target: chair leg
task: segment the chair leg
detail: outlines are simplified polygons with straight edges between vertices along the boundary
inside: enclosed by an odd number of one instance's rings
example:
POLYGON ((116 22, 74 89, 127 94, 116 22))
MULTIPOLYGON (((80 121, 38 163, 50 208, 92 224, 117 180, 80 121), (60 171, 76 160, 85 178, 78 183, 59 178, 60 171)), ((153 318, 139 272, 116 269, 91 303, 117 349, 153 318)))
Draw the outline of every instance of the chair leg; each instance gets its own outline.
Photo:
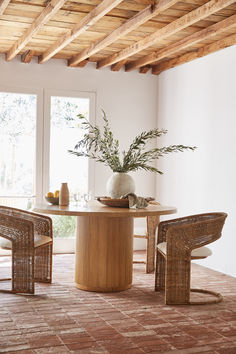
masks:
POLYGON ((12 253, 12 293, 25 293, 34 294, 34 253, 28 251, 28 252, 23 249, 19 249, 21 250, 13 250, 12 253))
POLYGON ((166 265, 166 261, 163 255, 157 251, 156 257, 156 261, 155 280, 155 291, 165 290, 165 277, 166 269, 165 271, 166 265))
POLYGON ((191 292, 206 294, 210 295, 215 298, 211 300, 195 301, 189 301, 189 304, 192 305, 199 305, 212 304, 216 304, 222 301, 223 299, 222 295, 219 293, 213 291, 202 289, 197 289, 193 288, 195 289, 190 289, 191 292))
POLYGON ((36 248, 35 253, 35 281, 40 282, 47 283, 51 283, 52 281, 52 244, 48 244, 43 246, 36 248))
POLYGON ((165 303, 169 305, 174 304, 189 304, 190 300, 190 280, 191 264, 190 260, 186 259, 174 259, 172 260, 168 260, 166 266, 165 299, 165 303))
POLYGON ((156 230, 160 220, 159 216, 150 216, 148 217, 147 218, 147 242, 146 261, 146 273, 150 273, 154 271, 155 265, 155 254, 156 234, 156 230))

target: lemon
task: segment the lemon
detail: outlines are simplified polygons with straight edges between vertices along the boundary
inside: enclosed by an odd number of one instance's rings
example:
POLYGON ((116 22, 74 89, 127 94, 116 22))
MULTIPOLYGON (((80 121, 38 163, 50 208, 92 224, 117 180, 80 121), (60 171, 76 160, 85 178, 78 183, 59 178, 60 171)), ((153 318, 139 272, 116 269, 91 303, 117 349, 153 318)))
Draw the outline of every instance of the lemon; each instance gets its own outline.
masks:
POLYGON ((48 192, 46 195, 46 197, 54 197, 54 194, 52 192, 48 192))
POLYGON ((54 197, 58 198, 59 196, 59 190, 56 190, 54 193, 54 197))

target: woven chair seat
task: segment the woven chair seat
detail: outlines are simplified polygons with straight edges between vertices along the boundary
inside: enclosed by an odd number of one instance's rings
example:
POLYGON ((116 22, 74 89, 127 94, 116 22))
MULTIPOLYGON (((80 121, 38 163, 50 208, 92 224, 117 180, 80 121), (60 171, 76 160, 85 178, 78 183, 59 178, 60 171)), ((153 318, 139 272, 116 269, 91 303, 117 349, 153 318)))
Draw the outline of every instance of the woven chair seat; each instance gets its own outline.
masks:
MULTIPOLYGON (((37 248, 41 246, 51 242, 53 240, 49 237, 44 235, 40 235, 36 234, 34 236, 34 248, 37 248)), ((0 248, 10 250, 12 249, 12 242, 10 240, 0 237, 0 248)))
MULTIPOLYGON (((192 250, 191 255, 192 258, 205 258, 213 254, 212 253, 212 252, 208 247, 204 246, 192 250)), ((167 244, 166 242, 162 242, 157 245, 157 247, 165 256, 166 254, 166 248, 167 244)))

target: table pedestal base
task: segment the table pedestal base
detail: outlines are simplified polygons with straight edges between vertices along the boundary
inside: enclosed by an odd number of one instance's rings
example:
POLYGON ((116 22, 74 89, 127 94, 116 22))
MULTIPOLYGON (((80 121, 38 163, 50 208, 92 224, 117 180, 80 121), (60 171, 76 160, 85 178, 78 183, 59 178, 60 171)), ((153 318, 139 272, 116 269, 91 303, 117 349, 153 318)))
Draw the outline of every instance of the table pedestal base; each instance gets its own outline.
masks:
POLYGON ((112 292, 125 290, 130 288, 132 283, 133 240, 133 217, 117 217, 95 216, 77 216, 77 223, 76 259, 75 279, 76 285, 79 289, 90 291, 103 292, 112 292))

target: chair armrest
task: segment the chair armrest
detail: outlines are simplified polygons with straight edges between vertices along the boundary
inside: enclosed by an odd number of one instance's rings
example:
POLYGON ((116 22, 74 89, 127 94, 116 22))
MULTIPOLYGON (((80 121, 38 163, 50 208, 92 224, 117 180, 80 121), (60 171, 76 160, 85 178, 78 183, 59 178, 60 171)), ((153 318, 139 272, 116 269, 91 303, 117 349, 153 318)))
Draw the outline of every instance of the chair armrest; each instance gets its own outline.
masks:
POLYGON ((38 234, 41 234, 47 236, 51 238, 53 237, 52 228, 52 222, 51 218, 45 215, 43 215, 24 210, 15 208, 7 207, 3 206, 5 207, 0 208, 0 214, 13 216, 21 219, 30 221, 33 223, 34 227, 34 232, 38 234))
MULTIPOLYGON (((210 222, 214 223, 214 220, 220 220, 224 222, 228 214, 224 213, 216 212, 214 213, 209 213, 199 214, 178 218, 164 221, 160 222, 158 229, 158 237, 157 242, 159 243, 168 241, 167 240, 167 232, 171 227, 175 227, 182 226, 190 224, 195 224, 197 225, 199 223, 210 222)), ((199 248, 202 245, 200 244, 199 248)))
POLYGON ((2 237, 11 241, 12 243, 12 249, 16 250, 21 248, 25 246, 29 249, 33 249, 34 247, 34 226, 32 222, 15 216, 2 214, 0 212, 0 237, 2 237))
POLYGON ((34 229, 37 234, 48 236, 48 237, 53 238, 52 223, 52 219, 48 216, 31 212, 25 211, 23 211, 23 212, 27 219, 28 220, 32 221, 34 225, 34 229))
POLYGON ((227 214, 223 213, 210 213, 203 215, 198 215, 198 221, 188 222, 176 225, 172 225, 166 232, 167 244, 167 254, 176 255, 177 253, 181 253, 186 255, 189 257, 193 249, 198 248, 213 242, 220 238, 222 230, 227 214))
POLYGON ((170 228, 176 226, 190 223, 194 221, 194 216, 188 216, 186 217, 178 218, 164 221, 160 222, 158 228, 157 244, 159 243, 166 242, 167 240, 167 233, 170 228))

